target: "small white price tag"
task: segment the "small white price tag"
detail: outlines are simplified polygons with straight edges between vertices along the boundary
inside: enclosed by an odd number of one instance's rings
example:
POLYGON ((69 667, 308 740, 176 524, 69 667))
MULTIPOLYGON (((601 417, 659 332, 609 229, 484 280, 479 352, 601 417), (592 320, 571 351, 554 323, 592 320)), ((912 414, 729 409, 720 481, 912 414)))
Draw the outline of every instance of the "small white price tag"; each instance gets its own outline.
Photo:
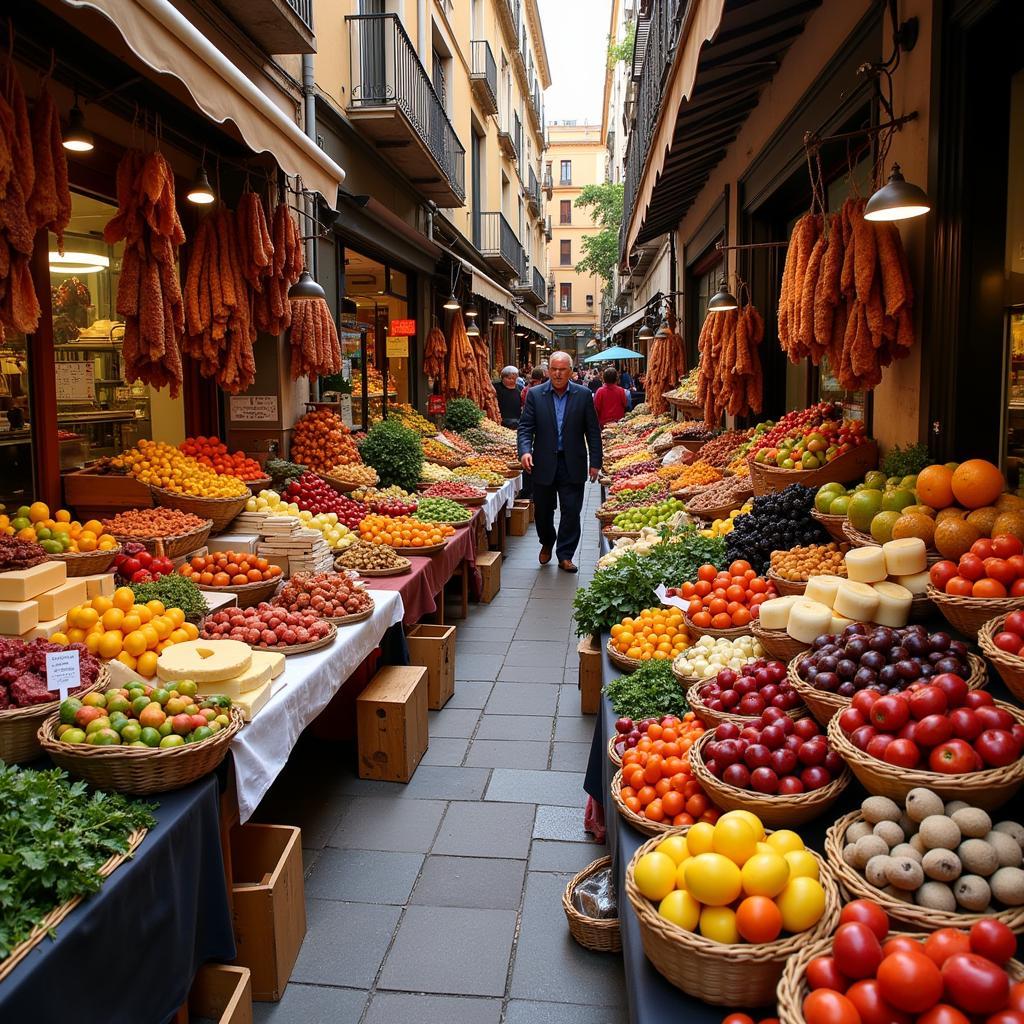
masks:
POLYGON ((342 362, 342 376, 343 380, 348 381, 351 379, 352 363, 351 359, 345 358, 342 362))
POLYGON ((681 598, 667 595, 667 588, 664 584, 660 584, 654 592, 662 606, 675 607, 684 611, 688 608, 689 602, 681 598))
POLYGON ((66 700, 70 689, 74 689, 80 686, 80 653, 76 650, 67 650, 46 654, 47 687, 51 691, 58 691, 60 701, 66 700))

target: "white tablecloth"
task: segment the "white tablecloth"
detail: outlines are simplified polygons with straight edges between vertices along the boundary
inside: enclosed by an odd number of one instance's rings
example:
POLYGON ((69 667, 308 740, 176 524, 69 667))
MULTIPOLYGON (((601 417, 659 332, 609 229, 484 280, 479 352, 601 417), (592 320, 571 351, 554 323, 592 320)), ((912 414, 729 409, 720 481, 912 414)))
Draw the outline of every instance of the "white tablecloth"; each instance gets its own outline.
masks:
POLYGON ((327 705, 343 684, 368 655, 378 646, 386 630, 403 619, 404 607, 399 592, 370 590, 376 606, 373 615, 365 621, 339 627, 336 641, 328 647, 298 655, 288 656, 284 673, 273 682, 274 696, 232 740, 231 749, 234 759, 240 818, 243 823, 248 820, 284 766, 301 733, 327 705))
POLYGON ((521 490, 522 482, 522 474, 506 481, 499 490, 487 493, 487 499, 482 507, 485 526, 487 530, 492 529, 497 518, 500 509, 504 506, 506 515, 510 514, 510 510, 516 494, 521 490))

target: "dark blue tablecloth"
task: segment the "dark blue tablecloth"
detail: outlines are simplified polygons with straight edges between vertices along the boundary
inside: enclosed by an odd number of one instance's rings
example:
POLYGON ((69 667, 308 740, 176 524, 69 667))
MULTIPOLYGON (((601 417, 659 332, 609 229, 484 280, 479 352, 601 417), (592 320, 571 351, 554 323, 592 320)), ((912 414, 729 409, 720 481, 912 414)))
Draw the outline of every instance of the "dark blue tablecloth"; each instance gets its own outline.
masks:
POLYGON ((185 1002, 197 969, 207 961, 232 961, 235 949, 219 832, 219 795, 217 775, 210 775, 182 790, 155 796, 157 822, 133 855, 105 881, 101 890, 81 904, 57 927, 56 938, 42 940, 0 985, 0 1020, 6 1024, 164 1024, 185 1002))

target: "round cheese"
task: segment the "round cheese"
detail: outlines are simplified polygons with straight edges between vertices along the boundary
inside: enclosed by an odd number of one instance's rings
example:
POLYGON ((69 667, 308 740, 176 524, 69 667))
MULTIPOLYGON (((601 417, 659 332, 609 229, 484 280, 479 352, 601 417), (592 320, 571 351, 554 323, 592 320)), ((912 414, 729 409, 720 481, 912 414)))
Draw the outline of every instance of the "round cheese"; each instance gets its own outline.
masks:
POLYGON ((803 596, 808 599, 824 604, 831 608, 834 603, 836 593, 842 581, 841 577, 833 575, 817 575, 809 577, 803 596))
POLYGON ((885 557, 880 547, 870 546, 859 548, 853 548, 848 551, 845 556, 848 578, 852 581, 868 584, 884 580, 887 574, 885 557))
POLYGON ((847 626, 852 624, 853 620, 844 616, 833 613, 832 618, 832 622, 830 628, 830 633, 840 635, 847 626))
POLYGON ((880 582, 875 584, 873 588, 878 596, 878 607, 875 613, 875 621, 879 624, 895 628, 905 626, 908 622, 913 595, 910 590, 898 584, 891 582, 880 582))
POLYGON ((886 572, 888 576, 904 576, 913 575, 924 571, 927 567, 927 551, 925 543, 921 538, 902 538, 890 541, 882 545, 882 551, 885 563, 886 572))
POLYGON ((792 605, 799 599, 794 595, 787 595, 768 600, 762 603, 758 614, 758 620, 764 629, 777 630, 786 630, 792 605))
POLYGON ((907 589, 914 595, 918 595, 925 594, 930 583, 930 575, 928 571, 923 571, 910 575, 902 575, 895 578, 894 582, 907 589))
POLYGON ((873 622, 879 603, 879 595, 872 587, 864 583, 855 581, 845 581, 837 592, 833 608, 836 613, 859 622, 873 622))
POLYGON ((209 640, 197 639, 172 645, 164 650, 158 657, 157 674, 161 680, 190 680, 200 683, 216 683, 231 679, 243 674, 250 668, 252 661, 251 651, 248 645, 239 641, 227 639, 209 640))
POLYGON ((791 608, 786 632, 793 638, 803 643, 812 643, 818 636, 829 632, 832 619, 832 611, 828 606, 805 598, 799 598, 791 608))

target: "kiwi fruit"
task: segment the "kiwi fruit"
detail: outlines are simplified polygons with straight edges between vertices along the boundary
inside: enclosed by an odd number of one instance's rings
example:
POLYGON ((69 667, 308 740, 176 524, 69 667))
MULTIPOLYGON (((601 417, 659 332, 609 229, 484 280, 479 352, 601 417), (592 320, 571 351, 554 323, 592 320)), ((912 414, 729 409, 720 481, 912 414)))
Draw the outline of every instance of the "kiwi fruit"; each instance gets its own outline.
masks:
POLYGON ((997 823, 994 827, 995 831, 1006 833, 1016 840, 1018 844, 1024 849, 1024 826, 1015 821, 1004 821, 997 823))
POLYGON ((957 901, 949 886, 940 881, 926 881, 914 894, 915 903, 925 908, 953 913, 957 908, 957 901))
POLYGON ((966 871, 970 874, 987 877, 995 872, 999 866, 998 856, 994 847, 981 839, 972 838, 964 841, 957 849, 957 853, 966 871))
POLYGON ((1016 867, 1001 867, 989 879, 992 893, 999 902, 1009 907, 1016 907, 1024 905, 1024 871, 1016 867))
POLYGON ((896 845, 890 851, 890 855, 894 857, 908 857, 919 863, 922 863, 922 855, 920 851, 908 843, 904 842, 896 845))
POLYGON ((984 837, 984 841, 995 849, 1000 867, 1020 867, 1022 862, 1022 852, 1020 847, 1012 837, 1006 833, 993 830, 984 837))
POLYGON ((950 816, 960 810, 970 808, 971 805, 961 800, 954 800, 946 804, 944 810, 945 816, 950 816))
POLYGON ((956 823, 963 837, 972 838, 984 838, 992 828, 992 823, 988 814, 980 808, 969 807, 958 810, 951 815, 951 819, 956 823))
POLYGON ((860 838, 855 845, 855 854, 858 860, 858 866, 864 869, 873 857, 889 854, 890 846, 880 837, 873 834, 860 838))
POLYGON ((892 800, 883 796, 871 796, 863 801, 861 811, 865 820, 873 825, 883 821, 897 822, 901 813, 900 807, 892 800))
POLYGON ((988 882, 983 878, 976 875, 967 874, 960 877, 952 886, 953 894, 958 905, 965 910, 976 912, 984 911, 990 903, 992 893, 988 882))
POLYGON ((865 821, 856 821, 847 829, 846 838, 847 843, 855 843, 864 836, 872 834, 872 825, 865 821))
POLYGON ((887 853, 874 856, 870 859, 865 867, 865 876, 870 883, 878 888, 883 888, 890 884, 888 880, 887 873, 888 865, 892 858, 887 853))
POLYGON ((941 848, 951 850, 956 850, 962 840, 959 828, 951 818, 943 815, 931 815, 923 820, 920 824, 919 833, 927 849, 941 848))
POLYGON ((945 811, 940 797, 932 791, 922 787, 918 787, 910 791, 906 798, 906 813, 912 821, 919 823, 929 816, 942 815, 945 811))
POLYGON ((953 882, 962 874, 962 867, 959 857, 953 851, 937 848, 928 851, 922 859, 922 869, 929 878, 941 882, 953 882))
POLYGON ((904 858, 890 857, 888 862, 885 866, 885 876, 890 884, 906 891, 913 891, 919 888, 924 882, 924 874, 921 864, 911 858, 904 858))
POLYGON ((903 843, 905 837, 903 831, 897 823, 889 820, 884 820, 875 824, 873 828, 873 834, 883 839, 890 849, 893 847, 903 843))

